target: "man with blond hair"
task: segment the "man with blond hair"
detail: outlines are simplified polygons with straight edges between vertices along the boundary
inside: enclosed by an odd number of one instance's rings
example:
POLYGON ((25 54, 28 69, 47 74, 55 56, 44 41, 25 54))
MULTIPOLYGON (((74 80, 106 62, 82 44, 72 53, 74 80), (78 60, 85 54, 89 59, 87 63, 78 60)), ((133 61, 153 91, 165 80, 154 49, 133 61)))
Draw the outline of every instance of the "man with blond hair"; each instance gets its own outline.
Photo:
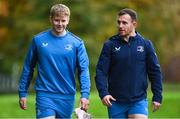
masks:
POLYGON ((24 111, 27 107, 27 94, 29 85, 33 75, 34 69, 37 63, 37 75, 35 84, 36 98, 36 117, 39 118, 71 118, 72 113, 74 109, 75 95, 76 91, 75 74, 76 68, 78 71, 78 77, 79 77, 81 93, 80 104, 81 109, 86 110, 88 109, 90 89, 89 63, 88 57, 86 51, 83 41, 78 37, 72 33, 67 30, 66 28, 69 22, 70 16, 70 11, 68 7, 62 4, 57 4, 51 7, 49 20, 52 26, 52 28, 42 32, 34 36, 30 47, 25 60, 23 70, 20 78, 19 87, 19 102, 20 106, 24 111))

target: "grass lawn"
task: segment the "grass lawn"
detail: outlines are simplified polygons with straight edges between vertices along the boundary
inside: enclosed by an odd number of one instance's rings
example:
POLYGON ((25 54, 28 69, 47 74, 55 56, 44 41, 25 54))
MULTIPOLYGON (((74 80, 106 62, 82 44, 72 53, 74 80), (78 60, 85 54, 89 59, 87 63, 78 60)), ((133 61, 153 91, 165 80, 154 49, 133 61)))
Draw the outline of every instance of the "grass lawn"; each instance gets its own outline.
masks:
MULTIPOLYGON (((20 109, 18 103, 18 95, 16 94, 13 94, 9 95, 0 95, 0 118, 4 118, 8 119, 13 118, 35 118, 35 97, 33 94, 28 96, 28 109, 25 111, 20 109)), ((180 102, 179 104, 180 98, 179 87, 180 85, 175 85, 176 88, 175 89, 174 86, 170 86, 174 88, 174 89, 171 90, 168 86, 164 86, 168 88, 166 88, 163 93, 164 100, 160 110, 154 113, 152 113, 151 104, 150 106, 151 101, 151 97, 152 95, 150 92, 148 96, 149 106, 149 117, 152 118, 180 118, 180 102)), ((97 92, 91 92, 90 101, 90 106, 88 112, 92 114, 94 118, 107 118, 107 111, 105 106, 103 106, 98 96, 97 92)), ((79 101, 79 93, 76 97, 76 107, 78 107, 79 101)))

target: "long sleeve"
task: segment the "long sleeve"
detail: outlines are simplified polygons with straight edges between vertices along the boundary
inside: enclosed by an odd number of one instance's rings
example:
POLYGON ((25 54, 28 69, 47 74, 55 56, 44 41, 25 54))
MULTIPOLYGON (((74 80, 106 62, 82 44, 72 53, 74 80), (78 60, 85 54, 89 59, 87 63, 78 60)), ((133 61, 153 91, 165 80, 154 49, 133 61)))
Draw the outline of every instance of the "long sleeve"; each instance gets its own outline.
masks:
POLYGON ((147 41, 148 44, 147 45, 146 44, 148 53, 147 58, 147 66, 148 76, 151 83, 151 89, 153 94, 153 98, 152 101, 156 101, 161 103, 162 101, 162 75, 159 63, 158 64, 158 59, 152 44, 151 41, 147 41))
POLYGON ((30 47, 27 55, 25 59, 22 73, 20 78, 19 87, 18 92, 19 90, 19 97, 26 97, 27 95, 27 91, 29 87, 31 79, 32 79, 35 65, 36 65, 37 57, 37 53, 34 38, 33 40, 30 47))
POLYGON ((77 54, 77 61, 78 77, 80 82, 81 94, 81 98, 87 98, 87 99, 89 98, 90 90, 90 81, 89 66, 89 62, 88 55, 87 55, 85 47, 83 42, 82 40, 79 46, 78 45, 77 54))
POLYGON ((102 99, 104 96, 109 94, 108 89, 108 80, 107 82, 108 73, 110 65, 110 61, 111 63, 110 58, 111 60, 110 56, 111 52, 110 52, 111 50, 109 45, 107 41, 106 44, 105 42, 101 52, 98 63, 96 67, 96 74, 95 78, 96 86, 98 90, 100 98, 102 99))

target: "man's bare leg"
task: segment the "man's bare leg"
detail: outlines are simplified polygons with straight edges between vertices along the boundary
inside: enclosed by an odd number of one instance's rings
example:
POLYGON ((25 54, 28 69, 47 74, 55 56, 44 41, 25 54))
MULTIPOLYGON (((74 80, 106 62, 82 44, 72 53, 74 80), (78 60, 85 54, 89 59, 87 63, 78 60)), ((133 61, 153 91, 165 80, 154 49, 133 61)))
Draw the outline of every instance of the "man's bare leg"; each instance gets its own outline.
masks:
POLYGON ((148 117, 146 115, 142 114, 132 114, 127 116, 129 117, 127 118, 134 119, 148 119, 148 117))

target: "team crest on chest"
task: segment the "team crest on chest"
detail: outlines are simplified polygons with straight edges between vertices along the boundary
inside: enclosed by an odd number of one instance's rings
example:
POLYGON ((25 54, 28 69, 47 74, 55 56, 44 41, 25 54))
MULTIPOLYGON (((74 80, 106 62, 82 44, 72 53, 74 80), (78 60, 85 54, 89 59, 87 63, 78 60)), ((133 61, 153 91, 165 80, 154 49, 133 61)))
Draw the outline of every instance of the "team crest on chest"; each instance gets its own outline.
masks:
POLYGON ((137 46, 137 51, 140 52, 144 52, 144 47, 142 46, 137 46))
POLYGON ((72 50, 72 44, 66 44, 65 47, 66 50, 72 50))

